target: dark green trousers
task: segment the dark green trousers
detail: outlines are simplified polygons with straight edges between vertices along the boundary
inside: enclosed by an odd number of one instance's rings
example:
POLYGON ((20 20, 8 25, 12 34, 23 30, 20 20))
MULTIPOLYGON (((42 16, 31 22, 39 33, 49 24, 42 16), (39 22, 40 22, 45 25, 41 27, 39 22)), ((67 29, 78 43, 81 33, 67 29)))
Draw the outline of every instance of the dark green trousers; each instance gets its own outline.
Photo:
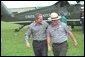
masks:
POLYGON ((68 47, 68 44, 66 40, 65 42, 61 43, 54 43, 52 44, 53 50, 54 57, 55 56, 66 56, 67 51, 68 47))

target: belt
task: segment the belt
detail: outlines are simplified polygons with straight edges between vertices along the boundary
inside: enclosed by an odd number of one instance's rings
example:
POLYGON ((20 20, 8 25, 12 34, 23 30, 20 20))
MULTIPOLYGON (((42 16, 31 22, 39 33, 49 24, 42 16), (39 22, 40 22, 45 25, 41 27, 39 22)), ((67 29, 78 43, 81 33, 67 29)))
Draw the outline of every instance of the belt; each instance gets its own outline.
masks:
POLYGON ((35 42, 43 42, 47 40, 45 40, 32 40, 35 42))
POLYGON ((59 45, 60 45, 67 42, 68 41, 65 41, 61 43, 54 43, 52 44, 59 45))

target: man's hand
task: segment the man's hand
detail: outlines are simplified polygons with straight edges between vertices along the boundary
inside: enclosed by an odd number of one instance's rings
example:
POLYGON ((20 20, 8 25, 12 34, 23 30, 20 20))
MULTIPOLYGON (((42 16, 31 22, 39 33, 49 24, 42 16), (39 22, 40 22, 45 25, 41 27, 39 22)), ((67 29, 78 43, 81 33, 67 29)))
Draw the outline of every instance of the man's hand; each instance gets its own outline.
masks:
POLYGON ((75 48, 76 47, 80 47, 79 46, 77 42, 76 40, 74 43, 75 48))
POLYGON ((29 48, 30 46, 30 44, 28 43, 26 43, 26 47, 29 48))

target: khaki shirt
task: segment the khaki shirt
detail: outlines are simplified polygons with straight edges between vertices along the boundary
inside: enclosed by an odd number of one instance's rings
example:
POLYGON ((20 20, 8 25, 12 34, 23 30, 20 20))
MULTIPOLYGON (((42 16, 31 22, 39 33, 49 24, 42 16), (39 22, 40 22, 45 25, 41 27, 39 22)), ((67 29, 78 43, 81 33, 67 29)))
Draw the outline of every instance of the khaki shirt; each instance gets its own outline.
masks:
POLYGON ((60 22, 58 28, 57 26, 55 27, 52 26, 52 24, 48 26, 47 33, 48 34, 50 34, 51 38, 53 43, 61 43, 67 40, 67 36, 69 34, 67 34, 69 30, 70 32, 70 30, 66 24, 62 22, 60 22))

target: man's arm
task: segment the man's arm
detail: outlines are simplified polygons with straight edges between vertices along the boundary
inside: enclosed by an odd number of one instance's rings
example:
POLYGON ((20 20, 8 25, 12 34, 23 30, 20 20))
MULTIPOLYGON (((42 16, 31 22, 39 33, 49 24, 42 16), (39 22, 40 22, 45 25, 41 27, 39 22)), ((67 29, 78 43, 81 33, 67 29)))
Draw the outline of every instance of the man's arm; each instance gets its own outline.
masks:
POLYGON ((73 33, 70 31, 72 30, 68 25, 64 23, 63 26, 66 32, 66 35, 68 32, 68 34, 71 38, 76 48, 78 45, 76 38, 75 38, 73 33))
POLYGON ((48 49, 50 52, 51 49, 51 45, 50 47, 51 40, 49 32, 47 35, 47 41, 48 49))
POLYGON ((28 30, 25 35, 26 47, 30 47, 29 40, 29 39, 31 32, 31 28, 28 28, 28 30))
POLYGON ((74 34, 70 31, 68 33, 72 40, 76 48, 77 46, 78 48, 78 43, 75 37, 74 38, 74 34))

